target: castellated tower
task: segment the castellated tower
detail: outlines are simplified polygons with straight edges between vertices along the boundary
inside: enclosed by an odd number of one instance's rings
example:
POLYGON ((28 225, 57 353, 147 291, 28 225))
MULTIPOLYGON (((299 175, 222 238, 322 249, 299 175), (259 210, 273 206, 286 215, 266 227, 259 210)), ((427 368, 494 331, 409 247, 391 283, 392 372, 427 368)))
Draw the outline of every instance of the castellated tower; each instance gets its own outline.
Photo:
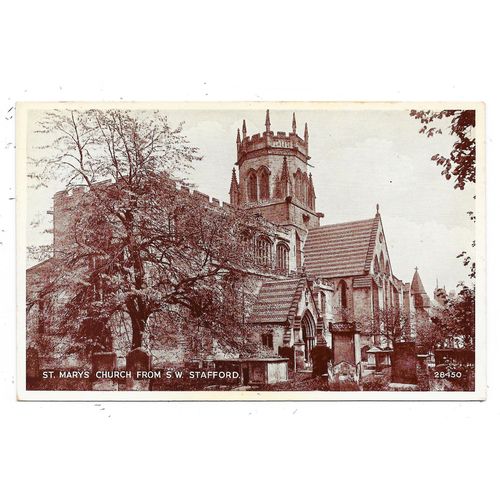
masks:
POLYGON ((269 110, 266 111, 265 132, 248 137, 245 119, 241 128, 237 133, 237 162, 239 182, 234 167, 231 181, 230 194, 231 204, 260 214, 273 223, 294 229, 303 242, 308 230, 319 226, 319 220, 323 215, 315 211, 315 194, 312 177, 307 168, 307 163, 310 158, 308 154, 308 131, 306 123, 302 139, 297 133, 295 112, 292 119, 292 130, 289 134, 271 131, 269 110))

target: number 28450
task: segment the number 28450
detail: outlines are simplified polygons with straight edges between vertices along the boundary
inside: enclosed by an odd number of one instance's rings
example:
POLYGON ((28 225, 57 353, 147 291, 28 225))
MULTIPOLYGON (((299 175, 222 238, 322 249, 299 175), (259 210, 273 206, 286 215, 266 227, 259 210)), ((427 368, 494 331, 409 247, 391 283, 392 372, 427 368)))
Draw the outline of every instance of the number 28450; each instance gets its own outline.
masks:
POLYGON ((461 371, 454 371, 448 370, 450 371, 435 371, 434 374, 434 378, 437 379, 446 379, 444 378, 453 379, 459 379, 463 376, 461 371))

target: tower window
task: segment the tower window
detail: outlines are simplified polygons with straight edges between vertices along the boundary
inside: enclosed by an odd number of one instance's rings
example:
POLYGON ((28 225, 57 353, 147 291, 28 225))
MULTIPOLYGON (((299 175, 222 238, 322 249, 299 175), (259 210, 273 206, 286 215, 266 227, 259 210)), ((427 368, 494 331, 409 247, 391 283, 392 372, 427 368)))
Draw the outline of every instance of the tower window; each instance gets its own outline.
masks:
POLYGON ((261 170, 259 178, 259 196, 261 200, 266 200, 270 198, 269 179, 270 175, 268 170, 264 166, 261 170))
POLYGON ((276 250, 277 256, 277 268, 280 270, 284 271, 288 271, 289 267, 289 250, 288 246, 283 243, 279 243, 276 250))
POLYGON ((256 172, 251 172, 248 177, 247 183, 248 187, 247 186, 248 192, 248 197, 249 201, 257 201, 257 177, 255 173, 256 172))

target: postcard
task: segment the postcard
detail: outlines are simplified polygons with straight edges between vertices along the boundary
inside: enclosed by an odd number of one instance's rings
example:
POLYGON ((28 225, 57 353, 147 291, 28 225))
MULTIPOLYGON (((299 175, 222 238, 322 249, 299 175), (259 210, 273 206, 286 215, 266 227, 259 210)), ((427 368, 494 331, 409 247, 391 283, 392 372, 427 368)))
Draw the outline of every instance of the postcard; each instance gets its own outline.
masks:
POLYGON ((479 400, 486 398, 485 265, 485 205, 484 104, 464 102, 352 103, 319 102, 21 102, 16 109, 17 159, 18 399, 25 400, 479 400))

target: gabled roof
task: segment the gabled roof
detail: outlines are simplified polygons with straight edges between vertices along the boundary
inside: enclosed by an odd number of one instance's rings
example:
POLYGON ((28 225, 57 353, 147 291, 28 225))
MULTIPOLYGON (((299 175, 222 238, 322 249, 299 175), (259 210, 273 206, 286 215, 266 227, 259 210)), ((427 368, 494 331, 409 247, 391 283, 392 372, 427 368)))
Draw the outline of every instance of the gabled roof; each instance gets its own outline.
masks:
POLYGON ((417 269, 415 269, 415 271, 411 284, 411 289, 412 293, 417 294, 426 294, 423 284, 420 277, 417 269))
POLYGON ((324 277, 337 277, 362 275, 369 271, 376 241, 377 232, 379 225, 380 217, 378 213, 374 218, 370 219, 330 225, 320 227, 309 230, 304 248, 306 269, 309 275, 324 277))
POLYGON ((302 292, 307 285, 306 277, 299 278, 264 282, 260 290, 257 302, 254 307, 251 315, 249 319, 250 323, 287 323, 292 324, 295 316, 296 311, 302 292))

